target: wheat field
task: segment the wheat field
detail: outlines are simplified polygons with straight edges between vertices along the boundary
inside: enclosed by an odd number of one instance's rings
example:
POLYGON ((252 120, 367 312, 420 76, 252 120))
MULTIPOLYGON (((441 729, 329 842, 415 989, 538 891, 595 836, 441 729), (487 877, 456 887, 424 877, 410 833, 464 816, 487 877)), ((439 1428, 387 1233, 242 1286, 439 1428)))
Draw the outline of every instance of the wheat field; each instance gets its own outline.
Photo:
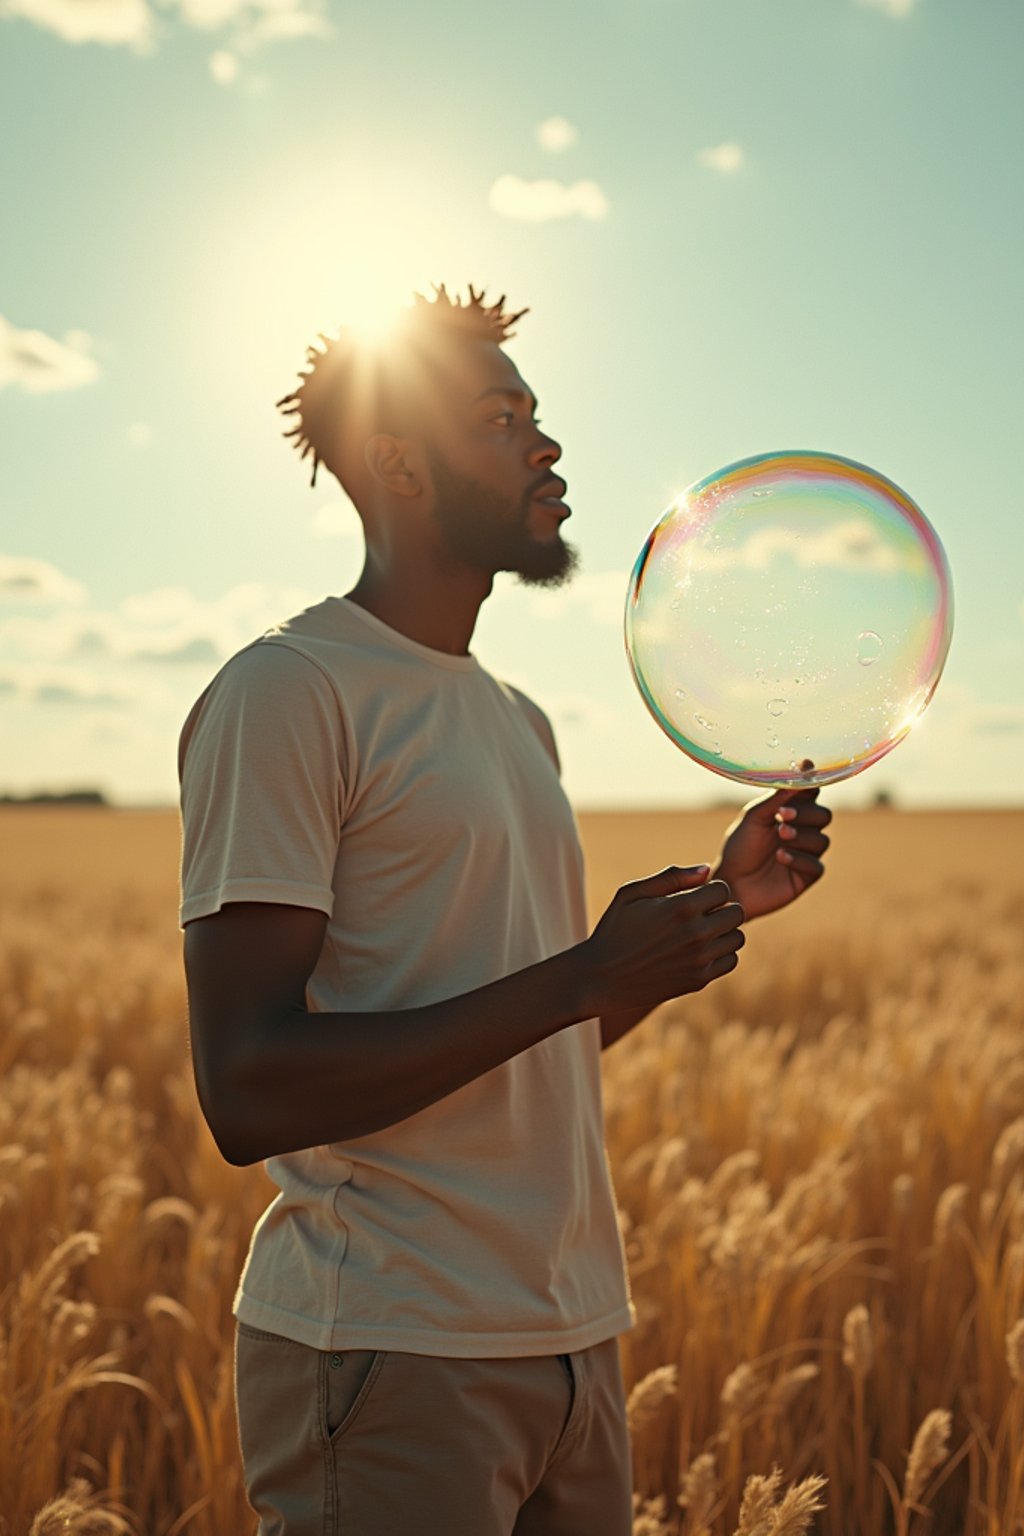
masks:
MULTIPOLYGON (((875 812, 837 817, 827 879, 795 908, 753 925, 738 971, 692 999, 664 1007, 603 1057, 607 1139, 640 1324, 620 1341, 633 1437, 636 1536, 786 1536, 807 1530, 835 1536, 1010 1536, 1024 1527, 1024 1063, 1022 1051, 1022 813, 875 812)), ((234 1536, 254 1529, 242 1492, 231 1386, 231 1299, 254 1222, 273 1192, 260 1167, 238 1170, 221 1161, 194 1102, 176 918, 177 818, 173 812, 0 808, 0 1534, 7 1535, 234 1536)), ((715 854, 728 813, 582 815, 593 914, 621 881, 715 854)))

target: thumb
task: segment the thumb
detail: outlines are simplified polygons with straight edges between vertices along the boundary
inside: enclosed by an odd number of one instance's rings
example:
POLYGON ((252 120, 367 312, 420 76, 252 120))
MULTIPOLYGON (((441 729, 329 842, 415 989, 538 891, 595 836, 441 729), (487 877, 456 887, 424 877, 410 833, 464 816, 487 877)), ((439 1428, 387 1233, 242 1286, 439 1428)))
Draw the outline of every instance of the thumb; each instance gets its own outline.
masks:
POLYGON ((762 800, 753 803, 748 813, 751 819, 765 826, 771 826, 778 811, 795 800, 816 797, 817 789, 810 791, 803 789, 782 788, 775 791, 762 800))
POLYGON ((668 896, 685 890, 697 888, 705 883, 710 873, 710 867, 707 863, 688 867, 670 866, 656 874, 623 886, 619 893, 622 899, 627 901, 668 896))

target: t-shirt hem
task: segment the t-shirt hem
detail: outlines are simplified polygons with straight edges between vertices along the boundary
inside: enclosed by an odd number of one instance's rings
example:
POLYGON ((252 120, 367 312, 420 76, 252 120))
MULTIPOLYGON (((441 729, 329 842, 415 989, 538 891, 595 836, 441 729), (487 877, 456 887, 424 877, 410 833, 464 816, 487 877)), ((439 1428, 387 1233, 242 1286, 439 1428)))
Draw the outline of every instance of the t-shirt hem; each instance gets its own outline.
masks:
POLYGON ((223 905, 233 902, 250 901, 309 907, 322 911, 329 917, 333 914, 334 892, 325 887, 297 882, 286 882, 276 879, 238 879, 226 880, 212 889, 188 897, 179 907, 179 926, 183 927, 187 922, 219 912, 223 905))
POLYGON ((633 1328, 637 1321, 636 1309, 631 1301, 602 1317, 572 1328, 522 1331, 474 1332, 460 1330, 456 1333, 427 1329, 321 1322, 291 1313, 238 1291, 232 1311, 237 1321, 321 1350, 377 1349, 450 1358, 509 1358, 574 1352, 592 1347, 633 1328))

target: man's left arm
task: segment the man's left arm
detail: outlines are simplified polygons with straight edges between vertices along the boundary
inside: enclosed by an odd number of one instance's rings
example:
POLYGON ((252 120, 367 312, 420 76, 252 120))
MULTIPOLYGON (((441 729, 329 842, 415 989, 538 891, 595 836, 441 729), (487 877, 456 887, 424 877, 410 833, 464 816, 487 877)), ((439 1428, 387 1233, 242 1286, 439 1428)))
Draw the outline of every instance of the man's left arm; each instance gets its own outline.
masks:
POLYGON ((649 1015, 652 1010, 644 1008, 637 1008, 602 1016, 600 1020, 601 1036, 601 1047, 603 1051, 630 1032, 638 1024, 649 1015))
MULTIPOLYGON (((779 790, 747 805, 726 833, 720 858, 708 878, 725 880, 733 898, 743 907, 746 921, 781 909, 799 897, 825 874, 823 859, 831 841, 825 831, 833 816, 827 807, 817 804, 818 788, 793 791, 779 790)), ((629 1033, 651 1010, 636 1009, 601 1017, 602 1051, 629 1033)))

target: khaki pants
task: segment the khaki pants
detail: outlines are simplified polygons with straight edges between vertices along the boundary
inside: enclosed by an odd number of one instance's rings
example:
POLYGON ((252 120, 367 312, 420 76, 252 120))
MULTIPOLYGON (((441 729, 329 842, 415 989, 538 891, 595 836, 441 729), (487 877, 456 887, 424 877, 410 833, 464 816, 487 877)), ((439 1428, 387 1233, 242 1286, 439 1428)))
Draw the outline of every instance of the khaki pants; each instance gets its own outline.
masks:
POLYGON ((235 1366, 236 1401, 247 1496, 260 1519, 257 1536, 585 1536, 631 1536, 632 1471, 617 1339, 572 1354, 499 1359, 455 1359, 378 1350, 322 1351, 237 1323, 235 1366))

